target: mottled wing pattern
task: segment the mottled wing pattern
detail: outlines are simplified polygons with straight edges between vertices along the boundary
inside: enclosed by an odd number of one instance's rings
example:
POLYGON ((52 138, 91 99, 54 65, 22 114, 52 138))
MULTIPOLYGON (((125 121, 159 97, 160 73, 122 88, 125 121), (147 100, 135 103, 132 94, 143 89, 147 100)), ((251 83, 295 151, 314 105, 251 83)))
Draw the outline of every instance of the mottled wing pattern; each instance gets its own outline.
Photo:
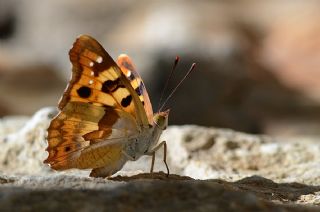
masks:
POLYGON ((126 77, 111 57, 97 41, 89 36, 83 35, 77 39, 69 53, 71 62, 73 66, 73 73, 72 78, 59 104, 59 108, 61 109, 70 101, 91 103, 100 106, 108 106, 120 108, 134 117, 137 121, 137 125, 147 125, 147 119, 143 106, 127 78, 126 77))
POLYGON ((63 109, 52 121, 48 129, 48 134, 47 139, 49 144, 46 150, 48 151, 49 155, 45 162, 50 164, 52 168, 58 170, 72 168, 92 168, 99 167, 105 164, 106 161, 103 161, 104 155, 111 157, 110 154, 114 157, 120 157, 120 153, 117 155, 113 155, 123 149, 119 141, 117 145, 113 143, 97 150, 92 151, 91 145, 92 146, 101 139, 107 138, 111 141, 113 139, 124 139, 137 132, 136 131, 133 121, 124 116, 122 112, 113 110, 107 107, 106 108, 81 102, 69 102, 63 109), (119 121, 127 124, 118 127, 114 125, 119 121), (114 148, 112 152, 110 148, 114 148))
POLYGON ((98 42, 89 36, 83 35, 77 39, 69 53, 71 62, 73 66, 72 71, 72 77, 59 103, 60 113, 52 120, 48 130, 48 145, 47 149, 49 156, 44 162, 50 164, 52 168, 56 169, 81 168, 96 168, 107 166, 112 167, 115 160, 119 161, 122 156, 121 151, 123 147, 121 142, 126 140, 129 136, 137 133, 138 129, 149 124, 144 108, 137 94, 127 78, 120 70, 118 66, 98 42), (95 144, 101 141, 105 142, 105 145, 100 145, 99 148, 94 148, 95 144))
POLYGON ((147 115, 150 124, 154 123, 153 122, 153 112, 152 105, 149 98, 146 88, 142 80, 142 79, 136 70, 130 57, 124 54, 122 54, 118 57, 117 62, 118 66, 120 67, 125 76, 129 79, 132 86, 134 88, 140 99, 140 100, 144 106, 145 111, 147 115))

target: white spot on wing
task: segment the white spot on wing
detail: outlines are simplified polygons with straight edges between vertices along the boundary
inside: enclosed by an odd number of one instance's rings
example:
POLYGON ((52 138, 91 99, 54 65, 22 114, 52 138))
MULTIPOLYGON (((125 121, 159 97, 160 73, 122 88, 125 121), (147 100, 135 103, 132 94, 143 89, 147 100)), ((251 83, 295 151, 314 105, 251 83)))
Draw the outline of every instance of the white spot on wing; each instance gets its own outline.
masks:
POLYGON ((93 80, 90 80, 89 83, 89 85, 92 85, 93 84, 93 80))
POLYGON ((100 55, 96 60, 97 63, 102 63, 103 61, 103 59, 100 55))
POLYGON ((130 77, 132 73, 131 72, 129 69, 126 75, 128 78, 130 77))
POLYGON ((91 61, 89 64, 90 67, 93 67, 94 65, 93 61, 92 63, 91 61))
POLYGON ((92 76, 94 76, 94 72, 92 70, 90 74, 92 76))

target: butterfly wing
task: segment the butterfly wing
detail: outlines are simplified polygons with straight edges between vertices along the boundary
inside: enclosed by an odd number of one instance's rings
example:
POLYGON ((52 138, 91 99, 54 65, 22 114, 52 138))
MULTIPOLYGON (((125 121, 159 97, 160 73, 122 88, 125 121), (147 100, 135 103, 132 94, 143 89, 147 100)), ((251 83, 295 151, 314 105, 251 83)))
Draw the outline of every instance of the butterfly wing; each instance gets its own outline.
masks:
POLYGON ((142 103, 138 95, 118 66, 98 42, 89 36, 82 35, 75 42, 69 53, 72 66, 72 77, 59 103, 60 113, 52 120, 48 130, 48 145, 47 149, 49 156, 44 162, 50 164, 52 168, 58 170, 72 168, 97 168, 105 166, 115 166, 114 170, 119 169, 123 164, 114 165, 115 161, 124 161, 121 151, 123 147, 123 142, 129 139, 128 137, 136 135, 141 128, 149 125, 148 119, 142 103), (95 148, 95 144, 103 141, 105 144, 95 148))
POLYGON ((67 102, 71 101, 92 103, 99 106, 107 106, 120 108, 131 115, 136 119, 139 126, 143 126, 148 125, 148 122, 144 108, 136 93, 128 80, 114 61, 99 43, 94 39, 86 35, 82 35, 77 39, 69 53, 71 62, 73 66, 73 76, 59 104, 59 108, 61 109, 65 106, 67 102))
POLYGON ((69 102, 63 109, 52 121, 48 129, 48 134, 47 138, 49 144, 46 150, 48 151, 49 155, 45 162, 51 165, 52 168, 58 170, 72 168, 91 168, 103 166, 103 161, 98 162, 98 159, 103 158, 104 155, 110 155, 113 147, 113 154, 118 151, 119 155, 113 155, 112 158, 120 157, 120 151, 122 148, 121 142, 115 143, 110 142, 110 145, 106 145, 98 151, 91 148, 96 143, 107 138, 111 140, 121 139, 122 140, 137 133, 135 123, 120 111, 116 111, 111 109, 80 102, 69 102))
POLYGON ((142 80, 142 79, 136 70, 134 65, 130 57, 124 54, 122 54, 117 58, 117 63, 124 75, 127 77, 138 96, 144 107, 150 125, 154 124, 153 123, 153 111, 149 96, 148 95, 145 85, 142 80))

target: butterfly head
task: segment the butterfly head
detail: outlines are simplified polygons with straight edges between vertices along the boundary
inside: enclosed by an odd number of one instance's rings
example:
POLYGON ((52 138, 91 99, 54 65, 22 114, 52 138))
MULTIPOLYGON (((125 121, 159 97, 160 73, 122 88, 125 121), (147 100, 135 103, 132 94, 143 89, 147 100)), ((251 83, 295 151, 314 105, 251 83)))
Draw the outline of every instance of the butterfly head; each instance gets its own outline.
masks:
POLYGON ((154 125, 161 129, 161 130, 165 130, 167 128, 168 124, 168 118, 170 110, 168 108, 168 110, 160 112, 154 114, 153 118, 154 122, 154 125))

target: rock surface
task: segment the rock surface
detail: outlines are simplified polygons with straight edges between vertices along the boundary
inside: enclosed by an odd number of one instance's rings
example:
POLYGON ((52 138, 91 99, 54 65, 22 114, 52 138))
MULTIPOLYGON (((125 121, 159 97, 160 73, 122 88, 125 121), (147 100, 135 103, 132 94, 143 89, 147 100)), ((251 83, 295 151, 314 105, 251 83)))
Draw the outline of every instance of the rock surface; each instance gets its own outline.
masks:
POLYGON ((272 210, 295 211, 318 211, 320 202, 319 165, 320 144, 316 141, 296 138, 296 140, 277 139, 265 136, 256 136, 225 129, 208 128, 196 126, 170 126, 161 137, 168 142, 168 161, 171 173, 168 178, 161 170, 165 170, 162 160, 162 151, 158 151, 155 168, 157 172, 153 174, 148 173, 150 166, 150 157, 143 157, 135 162, 128 162, 124 168, 109 179, 93 178, 88 178, 88 171, 75 170, 60 172, 53 171, 41 162, 46 158, 45 145, 46 129, 50 120, 57 113, 55 108, 45 108, 37 112, 31 119, 14 117, 0 120, 1 131, 0 138, 1 145, 0 154, 0 209, 5 210, 15 209, 20 211, 41 210, 78 210, 87 211, 120 210, 124 211, 137 210, 174 211, 178 210, 225 211, 272 210))

